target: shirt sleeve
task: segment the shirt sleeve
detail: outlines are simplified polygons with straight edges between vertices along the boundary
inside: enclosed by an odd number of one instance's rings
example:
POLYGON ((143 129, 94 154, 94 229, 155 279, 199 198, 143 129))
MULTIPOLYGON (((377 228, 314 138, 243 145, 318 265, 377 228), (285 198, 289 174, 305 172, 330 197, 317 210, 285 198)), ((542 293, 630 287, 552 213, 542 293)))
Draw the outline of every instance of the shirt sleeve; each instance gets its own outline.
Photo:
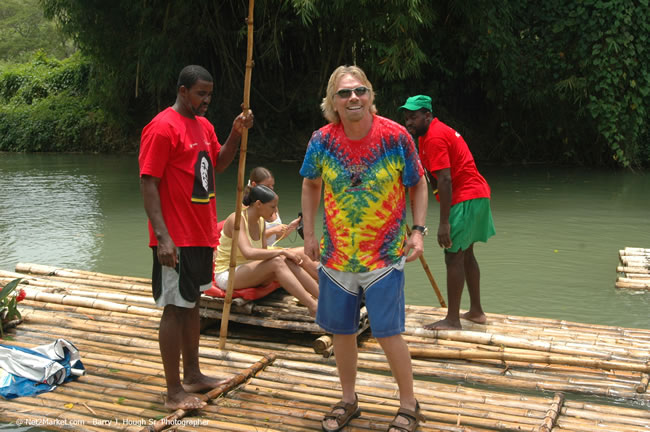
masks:
POLYGON ((300 175, 304 177, 312 180, 320 177, 322 172, 321 158, 318 156, 322 150, 322 135, 320 131, 315 131, 308 144, 307 150, 300 171, 300 175))
POLYGON ((447 142, 443 136, 435 136, 427 138, 423 143, 426 148, 423 157, 423 163, 428 170, 428 171, 432 172, 451 167, 447 142))
POLYGON ((213 127, 211 127, 210 132, 211 132, 210 137, 211 149, 212 155, 213 165, 216 166, 221 148, 222 147, 217 137, 213 127))
POLYGON ((403 180, 402 180, 405 187, 411 187, 416 185, 419 181, 424 172, 421 162, 416 150, 414 142, 409 134, 403 134, 400 138, 404 156, 404 163, 403 180))
POLYGON ((170 153, 172 149, 172 141, 170 136, 156 128, 155 125, 150 124, 145 127, 142 134, 139 157, 140 176, 147 175, 159 178, 162 177, 169 158, 170 153))

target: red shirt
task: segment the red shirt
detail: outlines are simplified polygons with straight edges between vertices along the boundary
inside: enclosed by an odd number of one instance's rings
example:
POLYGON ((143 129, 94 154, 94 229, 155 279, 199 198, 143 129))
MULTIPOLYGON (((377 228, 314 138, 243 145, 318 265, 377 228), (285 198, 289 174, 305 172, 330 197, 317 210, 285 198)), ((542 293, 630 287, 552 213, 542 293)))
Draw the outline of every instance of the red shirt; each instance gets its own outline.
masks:
MULTIPOLYGON (((217 243, 214 167, 221 147, 211 123, 203 117, 198 116, 192 119, 183 116, 170 107, 160 113, 143 129, 139 156, 140 176, 147 175, 160 178, 159 191, 163 217, 171 237, 177 247, 201 246, 215 247, 217 243)), ((157 246, 157 240, 149 221, 150 246, 157 246)))
POLYGON ((450 168, 452 183, 452 205, 475 198, 490 198, 490 189, 488 184, 478 171, 471 153, 466 143, 460 134, 434 117, 430 124, 427 133, 419 138, 419 153, 423 166, 437 178, 435 171, 450 168))

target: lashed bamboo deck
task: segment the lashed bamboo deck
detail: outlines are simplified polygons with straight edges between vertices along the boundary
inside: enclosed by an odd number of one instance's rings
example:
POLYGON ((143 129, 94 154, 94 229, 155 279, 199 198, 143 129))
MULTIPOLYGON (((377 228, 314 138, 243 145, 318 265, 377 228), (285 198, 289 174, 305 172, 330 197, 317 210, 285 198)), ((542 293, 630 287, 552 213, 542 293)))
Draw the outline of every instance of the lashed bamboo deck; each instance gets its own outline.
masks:
MULTIPOLYGON (((647 390, 650 367, 650 330, 617 328, 525 317, 488 314, 488 326, 466 324, 466 331, 425 331, 420 325, 441 318, 444 311, 436 308, 409 306, 407 312, 407 331, 405 335, 412 353, 417 396, 428 419, 420 431, 613 431, 650 431, 650 395, 647 390)), ((149 280, 53 269, 19 265, 16 273, 0 272, 0 286, 17 277, 24 277, 27 299, 20 304, 25 322, 9 332, 8 345, 32 347, 62 336, 79 347, 88 374, 47 394, 0 402, 0 421, 32 421, 31 425, 57 430, 141 430, 168 413, 163 408, 164 377, 158 351, 157 332, 160 310, 152 304, 149 280)), ((201 340, 201 362, 206 373, 232 378, 273 352, 275 360, 261 371, 215 401, 199 413, 167 424, 180 431, 297 431, 320 430, 320 418, 340 396, 334 360, 315 353, 312 346, 314 335, 301 325, 310 323, 305 309, 292 301, 266 306, 267 319, 296 322, 286 330, 232 323, 226 351, 218 350, 218 330, 206 329, 201 340)), ((396 385, 387 373, 389 367, 375 340, 364 333, 360 346, 358 391, 363 415, 351 423, 350 431, 384 430, 398 405, 396 385)), ((209 317, 219 308, 205 301, 204 316, 209 317)))
POLYGON ((626 247, 625 249, 619 251, 619 256, 620 264, 617 268, 618 276, 615 284, 617 288, 622 288, 638 290, 650 290, 650 249, 626 247))

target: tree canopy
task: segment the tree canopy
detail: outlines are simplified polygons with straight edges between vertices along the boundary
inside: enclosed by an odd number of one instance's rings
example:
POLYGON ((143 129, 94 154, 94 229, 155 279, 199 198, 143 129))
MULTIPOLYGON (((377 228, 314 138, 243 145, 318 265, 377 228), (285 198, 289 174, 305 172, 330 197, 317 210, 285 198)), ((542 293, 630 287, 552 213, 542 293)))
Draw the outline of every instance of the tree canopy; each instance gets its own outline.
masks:
POLYGON ((0 4, 0 61, 27 61, 32 54, 40 49, 45 51, 61 59, 72 54, 73 48, 64 35, 56 30, 56 26, 52 21, 45 19, 37 0, 3 0, 0 4))
MULTIPOLYGON (((325 123, 318 108, 330 73, 340 64, 356 64, 364 69, 376 89, 379 112, 401 122, 396 110, 410 94, 423 93, 433 96, 436 115, 465 135, 477 159, 506 163, 545 161, 597 165, 639 166, 650 163, 647 105, 650 97, 650 58, 649 49, 650 11, 648 0, 546 0, 450 0, 433 2, 420 0, 257 0, 255 7, 255 36, 252 105, 257 118, 248 149, 262 157, 300 159, 311 132, 325 123)), ((176 76, 184 65, 194 63, 207 67, 215 78, 215 94, 209 116, 223 137, 236 113, 240 110, 245 62, 247 0, 140 0, 39 0, 46 16, 53 19, 93 62, 95 96, 104 108, 136 134, 156 112, 174 102, 176 76)))

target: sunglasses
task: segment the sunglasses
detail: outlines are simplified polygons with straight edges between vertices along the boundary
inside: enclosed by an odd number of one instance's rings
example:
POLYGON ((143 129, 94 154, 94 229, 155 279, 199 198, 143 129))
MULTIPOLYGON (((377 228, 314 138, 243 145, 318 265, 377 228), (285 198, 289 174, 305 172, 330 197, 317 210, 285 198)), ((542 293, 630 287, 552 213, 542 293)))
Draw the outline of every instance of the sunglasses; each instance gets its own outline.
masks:
POLYGON ((365 95, 369 90, 366 86, 362 86, 352 89, 342 89, 337 91, 336 93, 340 98, 345 99, 350 98, 353 92, 359 97, 365 95))

